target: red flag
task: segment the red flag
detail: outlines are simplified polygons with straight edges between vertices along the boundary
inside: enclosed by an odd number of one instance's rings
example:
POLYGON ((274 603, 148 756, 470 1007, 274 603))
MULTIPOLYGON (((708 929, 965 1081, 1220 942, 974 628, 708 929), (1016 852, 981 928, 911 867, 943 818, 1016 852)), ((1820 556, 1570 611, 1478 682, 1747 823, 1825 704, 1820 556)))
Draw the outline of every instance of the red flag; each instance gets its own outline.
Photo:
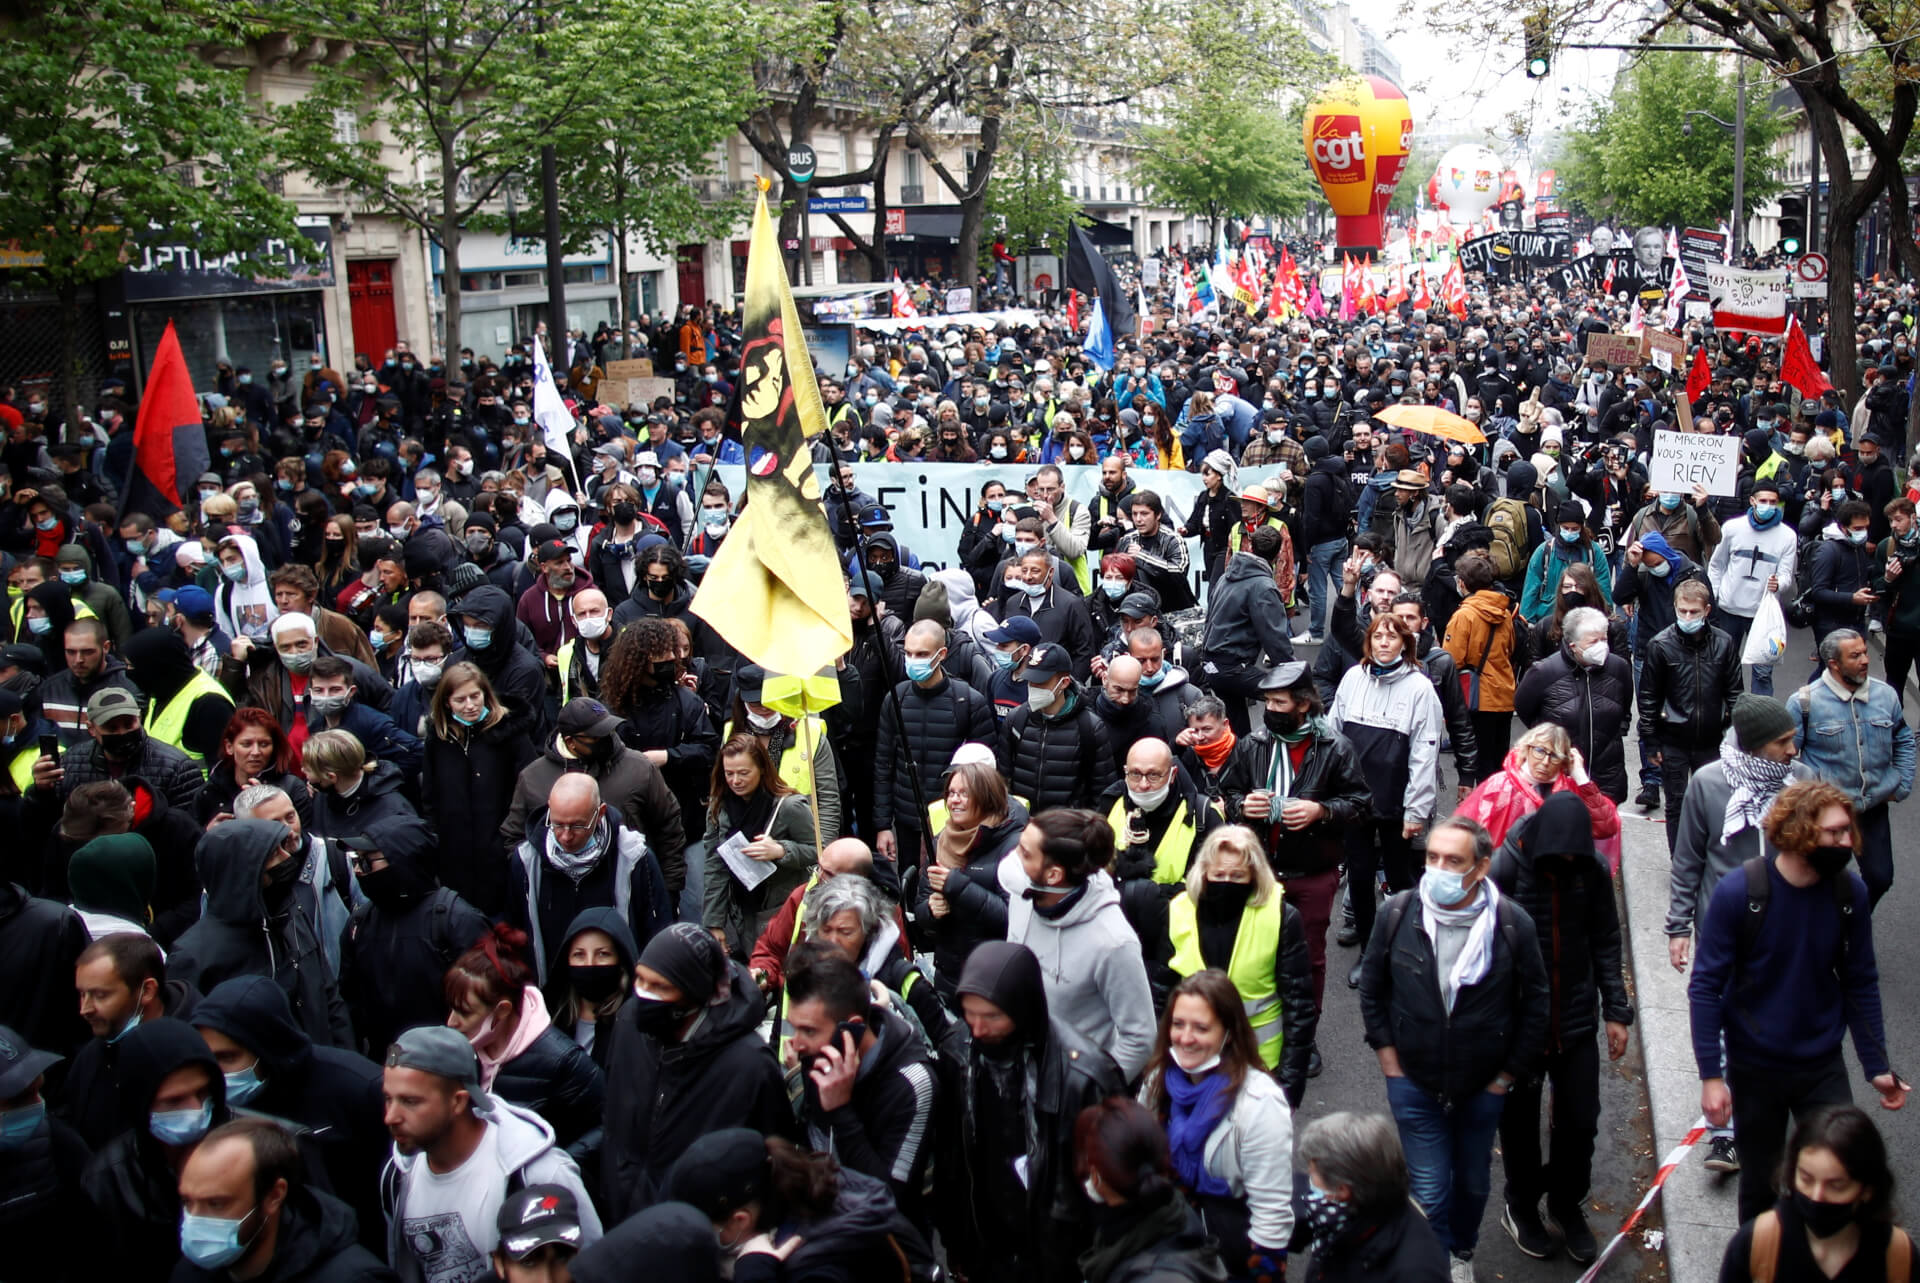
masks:
POLYGON ((1066 311, 1066 315, 1069 325, 1069 333, 1077 333, 1079 329, 1079 312, 1077 300, 1077 290, 1068 290, 1069 296, 1066 311))
POLYGON ((1433 302, 1428 283, 1426 272, 1423 267, 1416 272, 1416 287, 1411 299, 1412 306, 1418 310, 1431 310, 1433 302))
POLYGON ((1711 373, 1704 344, 1696 349, 1695 357, 1689 372, 1686 384, 1686 393, 1689 402, 1697 400, 1709 389, 1711 381, 1711 373))
POLYGON ((1796 317, 1790 317, 1786 335, 1785 348, 1780 367, 1781 380, 1796 388, 1804 398, 1817 398, 1833 387, 1814 360, 1808 340, 1796 317))
POLYGON ((1459 261, 1456 257, 1444 279, 1442 288, 1447 311, 1460 320, 1465 320, 1468 313, 1468 295, 1459 261))
POLYGON ((160 519, 184 507, 198 477, 209 469, 210 459, 200 408, 171 320, 161 338, 140 403, 134 431, 135 458, 123 497, 123 512, 141 511, 160 519))
POLYGON ((1406 265, 1396 265, 1391 289, 1385 300, 1389 305, 1397 305, 1408 301, 1409 296, 1406 286, 1406 265))

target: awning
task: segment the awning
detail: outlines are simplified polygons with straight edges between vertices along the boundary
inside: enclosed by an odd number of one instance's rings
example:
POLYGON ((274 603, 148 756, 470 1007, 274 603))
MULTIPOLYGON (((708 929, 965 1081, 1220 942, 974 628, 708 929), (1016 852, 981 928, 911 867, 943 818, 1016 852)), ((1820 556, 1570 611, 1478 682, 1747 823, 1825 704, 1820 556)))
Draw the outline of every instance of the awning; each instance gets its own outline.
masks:
POLYGON ((902 234, 895 234, 888 236, 889 241, 908 240, 946 244, 957 243, 961 232, 962 214, 959 206, 922 206, 904 208, 906 231, 902 234))

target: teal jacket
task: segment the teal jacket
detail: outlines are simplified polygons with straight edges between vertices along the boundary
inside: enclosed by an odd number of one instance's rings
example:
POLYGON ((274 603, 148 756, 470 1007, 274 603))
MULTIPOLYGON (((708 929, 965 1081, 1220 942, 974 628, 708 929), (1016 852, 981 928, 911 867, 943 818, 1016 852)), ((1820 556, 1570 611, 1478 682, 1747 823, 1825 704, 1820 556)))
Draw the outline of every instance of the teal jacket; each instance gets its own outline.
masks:
POLYGON ((1573 564, 1585 564, 1593 568, 1608 614, 1612 611, 1611 566, 1591 539, 1569 546, 1559 539, 1556 531, 1550 526, 1548 539, 1533 553, 1527 572, 1519 613, 1530 623, 1537 623, 1553 614, 1560 578, 1566 567, 1573 564))

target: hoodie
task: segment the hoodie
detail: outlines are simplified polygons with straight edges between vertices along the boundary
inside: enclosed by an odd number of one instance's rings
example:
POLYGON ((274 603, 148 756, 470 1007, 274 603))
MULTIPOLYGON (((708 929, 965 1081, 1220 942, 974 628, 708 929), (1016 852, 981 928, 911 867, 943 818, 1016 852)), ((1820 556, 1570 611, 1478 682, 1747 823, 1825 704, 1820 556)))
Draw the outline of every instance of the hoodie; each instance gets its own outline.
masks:
MULTIPOLYGON (((135 635, 122 649, 127 675, 150 700, 149 727, 199 672, 183 636, 169 628, 148 628, 135 635)), ((232 696, 212 685, 190 701, 177 747, 206 761, 217 761, 225 732, 235 707, 232 696)))
POLYGON ((214 593, 216 625, 231 637, 246 637, 270 647, 270 629, 279 612, 267 583, 266 571, 254 538, 244 535, 227 535, 218 542, 220 547, 233 546, 241 552, 246 575, 242 582, 236 584, 223 575, 214 593))
POLYGON ((536 1184, 559 1184, 573 1193, 579 1212, 582 1248, 599 1240, 603 1226, 574 1162, 557 1144, 552 1128, 538 1114, 482 1092, 474 1103, 490 1134, 459 1169, 441 1175, 430 1172, 425 1151, 403 1154, 396 1144, 379 1181, 383 1204, 391 1209, 387 1227, 387 1256, 402 1279, 482 1279, 488 1277, 486 1259, 498 1243, 497 1215, 509 1190, 536 1184), (471 1251, 479 1260, 445 1275, 417 1253, 422 1243, 437 1247, 436 1260, 458 1264, 471 1251))
POLYGON ((185 980, 205 992, 231 976, 268 975, 286 992, 297 1022, 316 1044, 353 1047, 352 1027, 322 950, 316 929, 289 886, 285 900, 270 908, 262 883, 267 863, 289 831, 282 823, 248 819, 229 821, 212 830, 200 843, 195 860, 206 894, 206 914, 179 938, 169 959, 169 977, 185 980))
POLYGON ((575 568, 573 581, 561 596, 555 597, 543 573, 519 597, 515 613, 518 620, 526 625, 543 655, 554 654, 564 642, 571 640, 578 634, 570 611, 573 596, 587 589, 596 587, 590 574, 583 569, 575 568))
POLYGON ((86 582, 71 589, 74 599, 84 602, 107 627, 112 641, 116 646, 124 646, 133 633, 131 617, 124 596, 110 584, 101 581, 92 555, 82 543, 68 543, 60 546, 56 554, 56 564, 76 561, 82 564, 87 576, 86 582))
POLYGON ((251 1097, 231 1102, 238 1112, 267 1115, 303 1127, 323 1159, 333 1191, 351 1202, 360 1224, 360 1242, 377 1250, 382 1243, 381 1212, 373 1177, 387 1150, 390 1136, 385 1127, 381 1068, 358 1053, 315 1044, 295 1019, 285 993, 265 976, 240 976, 217 984, 197 1005, 190 1020, 195 1027, 219 1032, 259 1057, 252 1072, 263 1083, 251 1097))
MULTIPOLYGON (((541 661, 521 648, 516 641, 515 605, 504 591, 490 585, 473 589, 459 600, 458 615, 482 621, 492 631, 486 646, 475 646, 471 628, 467 628, 465 658, 482 669, 512 716, 537 744, 545 740, 549 726, 546 713, 546 676, 541 661)), ((545 593, 544 583, 536 588, 545 593)))
POLYGON ((1009 897, 1007 940, 1029 947, 1040 961, 1050 1012, 1092 1043, 1107 1049, 1129 1082, 1138 1077, 1148 1061, 1157 1025, 1139 939, 1125 918, 1118 889, 1105 871, 1097 871, 1059 907, 1065 910, 1053 916, 1038 911, 1028 893, 1032 890, 1016 850, 1001 859, 998 880, 1009 897))
POLYGON ((156 867, 153 849, 145 838, 131 832, 97 837, 83 846, 70 857, 67 879, 73 904, 94 939, 117 932, 149 933, 156 867))
POLYGON ((116 1044, 121 1132, 93 1156, 81 1181, 93 1206, 97 1239, 89 1245, 89 1268, 97 1277, 156 1283, 167 1278, 180 1257, 179 1234, 181 1208, 177 1192, 177 1176, 163 1145, 151 1135, 149 1121, 154 1095, 168 1075, 192 1065, 206 1070, 213 1127, 229 1120, 223 1074, 201 1035, 185 1021, 164 1017, 137 1025, 116 1044))
MULTIPOLYGON (((588 1052, 604 1072, 609 1064, 613 1040, 610 1020, 603 1031, 599 1022, 580 1022, 571 985, 562 977, 556 977, 551 985, 550 1004, 554 1026, 588 1052)), ((611 939, 622 979, 631 976, 639 955, 639 948, 624 915, 610 907, 595 907, 581 910, 568 926, 560 945, 559 958, 567 958, 576 937, 589 930, 601 931, 611 939)))
MULTIPOLYGON (((383 1259, 365 1244, 364 1220, 360 1243, 355 1243, 356 1211, 338 1198, 314 1188, 299 1186, 290 1191, 282 1209, 274 1254, 267 1273, 260 1276, 264 1283, 391 1283, 392 1276, 383 1259)), ((173 1283, 230 1283, 231 1275, 224 1269, 208 1271, 183 1260, 172 1276, 173 1283)), ((378 1236, 379 1221, 373 1225, 378 1236)))
POLYGON ((575 1283, 626 1283, 633 1278, 637 1262, 645 1262, 646 1275, 663 1283, 707 1283, 720 1277, 720 1250, 712 1224, 704 1213, 686 1203, 662 1202, 616 1225, 601 1240, 575 1257, 568 1270, 575 1283))

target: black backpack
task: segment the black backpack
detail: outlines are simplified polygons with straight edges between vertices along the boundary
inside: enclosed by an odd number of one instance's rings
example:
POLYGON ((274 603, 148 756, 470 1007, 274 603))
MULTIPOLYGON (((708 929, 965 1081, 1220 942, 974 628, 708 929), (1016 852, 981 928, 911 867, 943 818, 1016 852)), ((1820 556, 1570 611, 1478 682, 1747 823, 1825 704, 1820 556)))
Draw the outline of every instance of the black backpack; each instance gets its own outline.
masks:
POLYGON ((1801 540, 1796 557, 1795 582, 1798 590, 1793 600, 1785 606, 1784 614, 1789 627, 1799 629, 1810 627, 1813 621, 1814 607, 1811 582, 1814 558, 1824 541, 1818 538, 1801 540))

